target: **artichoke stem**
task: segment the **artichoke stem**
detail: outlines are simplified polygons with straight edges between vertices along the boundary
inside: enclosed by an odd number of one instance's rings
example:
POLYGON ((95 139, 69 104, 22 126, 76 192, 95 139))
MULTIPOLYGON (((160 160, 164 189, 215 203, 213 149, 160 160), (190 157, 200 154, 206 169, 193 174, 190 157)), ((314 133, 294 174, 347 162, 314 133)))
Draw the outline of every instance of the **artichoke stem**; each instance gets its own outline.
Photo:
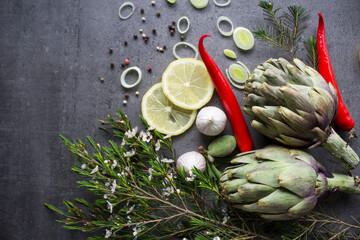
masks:
POLYGON ((358 186, 354 178, 354 177, 338 174, 332 174, 335 176, 332 178, 327 178, 328 186, 328 190, 334 190, 338 189, 339 191, 349 193, 356 194, 360 194, 360 186, 358 186))
POLYGON ((359 157, 351 147, 347 145, 345 141, 332 129, 331 128, 331 133, 327 139, 326 142, 323 142, 322 145, 328 152, 332 154, 334 158, 336 158, 343 167, 350 170, 356 168, 359 164, 359 157))

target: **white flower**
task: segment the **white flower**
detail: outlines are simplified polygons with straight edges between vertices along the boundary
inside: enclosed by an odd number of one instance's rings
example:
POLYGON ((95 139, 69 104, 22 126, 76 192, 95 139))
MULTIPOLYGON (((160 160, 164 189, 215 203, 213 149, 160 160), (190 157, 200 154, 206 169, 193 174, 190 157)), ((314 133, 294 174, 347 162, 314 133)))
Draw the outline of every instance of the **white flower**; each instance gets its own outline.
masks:
POLYGON ((133 229, 133 236, 136 236, 138 234, 137 229, 135 226, 133 229))
POLYGON ((224 216, 222 223, 222 224, 226 224, 229 218, 228 216, 224 216))
POLYGON ((124 153, 124 157, 130 157, 134 156, 136 152, 135 149, 132 149, 128 152, 124 153))
POLYGON ((174 161, 175 160, 164 158, 160 161, 164 163, 173 163, 174 161))
POLYGON ((173 137, 171 136, 173 135, 169 134, 165 136, 164 135, 164 139, 167 139, 173 137))
POLYGON ((108 201, 105 202, 107 202, 107 206, 109 210, 110 214, 111 212, 112 214, 113 208, 112 204, 108 201))
POLYGON ((131 130, 127 130, 129 131, 125 132, 125 136, 128 138, 132 138, 137 134, 138 128, 136 127, 131 130))
POLYGON ((214 240, 221 240, 220 237, 217 236, 212 239, 214 240))
POLYGON ((117 166, 117 161, 115 159, 114 162, 111 166, 112 170, 113 169, 117 166))
POLYGON ((142 141, 146 142, 150 142, 151 138, 152 140, 152 134, 151 136, 150 132, 146 131, 148 132, 143 132, 143 131, 140 133, 144 133, 140 136, 142 139, 142 141))
POLYGON ((126 142, 125 138, 124 140, 123 138, 121 144, 123 146, 125 146, 126 142))
POLYGON ((107 164, 109 163, 109 160, 104 160, 104 163, 107 164))
POLYGON ((135 206, 135 203, 134 205, 130 207, 128 211, 125 213, 127 214, 131 213, 133 210, 135 206))
POLYGON ((106 230, 105 238, 109 238, 112 234, 112 231, 107 229, 106 230))
POLYGON ((96 167, 89 173, 92 174, 93 174, 97 172, 98 170, 98 165, 96 165, 96 167))
POLYGON ((117 173, 117 175, 120 179, 122 176, 122 174, 121 173, 117 173))
POLYGON ((103 196, 104 199, 107 199, 108 197, 107 193, 106 195, 105 193, 103 196))
POLYGON ((151 181, 152 177, 152 175, 153 169, 151 168, 148 169, 149 175, 149 181, 151 181))
POLYGON ((87 165, 85 163, 81 165, 81 169, 84 170, 85 170, 85 169, 87 165))
POLYGON ((155 144, 155 151, 159 151, 161 146, 160 140, 158 139, 155 144))
POLYGON ((106 187, 109 187, 110 185, 109 181, 108 183, 107 181, 105 184, 106 187))
POLYGON ((117 186, 116 181, 115 179, 112 184, 111 191, 113 194, 115 191, 117 186))
POLYGON ((194 181, 196 176, 194 175, 189 176, 191 177, 186 177, 186 181, 194 181))

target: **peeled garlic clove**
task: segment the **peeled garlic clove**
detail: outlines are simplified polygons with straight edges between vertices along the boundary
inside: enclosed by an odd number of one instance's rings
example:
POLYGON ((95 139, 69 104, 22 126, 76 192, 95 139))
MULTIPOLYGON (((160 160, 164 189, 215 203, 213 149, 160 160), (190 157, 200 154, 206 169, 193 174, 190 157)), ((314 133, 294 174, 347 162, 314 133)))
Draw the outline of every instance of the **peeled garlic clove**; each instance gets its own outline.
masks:
POLYGON ((183 168, 187 174, 187 175, 191 176, 192 175, 192 171, 191 171, 195 166, 199 171, 204 172, 206 168, 206 161, 202 154, 199 153, 195 151, 191 151, 181 155, 177 160, 176 164, 177 168, 183 168))
POLYGON ((208 106, 210 107, 205 107, 200 110, 197 116, 196 121, 196 125, 198 130, 202 133, 208 136, 215 136, 221 133, 224 129, 226 125, 227 118, 225 114, 220 108, 212 106, 208 106))

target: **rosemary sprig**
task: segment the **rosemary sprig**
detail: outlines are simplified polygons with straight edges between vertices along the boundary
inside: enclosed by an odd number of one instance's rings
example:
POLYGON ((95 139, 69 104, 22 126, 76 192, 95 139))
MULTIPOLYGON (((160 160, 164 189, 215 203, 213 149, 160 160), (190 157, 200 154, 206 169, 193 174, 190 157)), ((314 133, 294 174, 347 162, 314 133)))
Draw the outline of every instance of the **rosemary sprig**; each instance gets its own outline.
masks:
POLYGON ((307 56, 308 60, 306 62, 316 70, 318 69, 318 62, 317 49, 317 45, 316 38, 313 36, 311 36, 305 40, 304 44, 307 51, 307 56))
POLYGON ((235 239, 273 239, 273 234, 267 232, 265 226, 269 224, 272 232, 276 231, 275 237, 282 236, 282 239, 306 239, 311 236, 321 239, 338 239, 342 238, 353 239, 360 236, 360 224, 355 219, 355 224, 346 223, 337 218, 318 212, 312 212, 307 216, 298 220, 280 223, 267 222, 253 215, 239 211, 226 203, 218 187, 219 172, 212 162, 208 161, 205 172, 194 169, 195 179, 190 180, 184 170, 174 168, 175 153, 170 136, 166 136, 149 127, 144 119, 142 119, 145 129, 139 132, 138 127, 132 127, 128 118, 119 110, 117 120, 108 115, 108 121, 100 121, 106 131, 112 130, 114 135, 120 142, 109 141, 110 147, 101 146, 88 136, 86 142, 79 140, 72 142, 61 136, 69 150, 80 164, 71 169, 86 179, 77 182, 79 186, 84 187, 95 194, 97 199, 92 203, 76 197, 75 202, 64 201, 67 211, 62 210, 49 204, 44 204, 49 208, 55 211, 64 217, 60 222, 68 229, 86 232, 95 232, 99 236, 89 237, 89 240, 102 239, 184 239, 235 239))
POLYGON ((281 51, 288 52, 292 57, 296 57, 298 49, 299 49, 298 44, 302 34, 307 25, 306 23, 309 17, 309 13, 301 6, 288 6, 288 12, 284 12, 279 16, 280 7, 275 7, 272 2, 264 1, 260 1, 258 5, 263 9, 264 14, 264 18, 267 22, 269 24, 258 28, 253 32, 258 39, 267 43, 273 47, 277 48, 281 51))

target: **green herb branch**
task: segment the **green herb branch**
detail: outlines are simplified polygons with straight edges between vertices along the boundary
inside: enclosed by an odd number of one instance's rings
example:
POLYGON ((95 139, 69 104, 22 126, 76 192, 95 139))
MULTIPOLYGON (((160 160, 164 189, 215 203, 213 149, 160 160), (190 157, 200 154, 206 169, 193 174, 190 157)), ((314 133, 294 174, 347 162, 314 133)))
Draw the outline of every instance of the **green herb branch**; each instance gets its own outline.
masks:
POLYGON ((92 203, 76 197, 75 202, 64 201, 67 212, 46 203, 47 207, 61 215, 65 218, 57 221, 64 224, 64 228, 86 232, 94 232, 99 237, 89 237, 90 240, 101 239, 233 239, 271 239, 272 235, 263 230, 265 224, 271 225, 271 229, 277 229, 282 233, 283 239, 305 239, 310 236, 331 238, 348 237, 355 236, 354 230, 360 230, 360 225, 346 223, 336 218, 320 213, 313 212, 309 215, 298 220, 282 223, 265 222, 255 216, 240 211, 225 203, 218 185, 220 173, 212 162, 208 161, 205 173, 193 168, 193 174, 197 177, 188 176, 184 169, 175 169, 174 161, 175 157, 171 136, 166 136, 149 127, 142 117, 145 130, 139 131, 138 127, 132 127, 126 115, 119 111, 117 120, 108 114, 108 121, 101 121, 102 129, 113 133, 119 141, 109 141, 110 147, 102 146, 89 137, 86 142, 79 140, 72 142, 61 136, 69 150, 80 164, 71 169, 86 179, 77 182, 79 186, 84 187, 95 194, 98 198, 92 203))
POLYGON ((296 57, 298 49, 299 49, 298 44, 302 34, 307 25, 306 23, 309 17, 309 13, 301 6, 288 6, 288 12, 284 12, 279 16, 280 7, 275 7, 272 2, 264 1, 260 1, 258 5, 263 9, 264 15, 268 25, 263 26, 258 28, 253 32, 258 39, 267 43, 273 47, 277 48, 281 51, 288 52, 292 57, 296 57))

